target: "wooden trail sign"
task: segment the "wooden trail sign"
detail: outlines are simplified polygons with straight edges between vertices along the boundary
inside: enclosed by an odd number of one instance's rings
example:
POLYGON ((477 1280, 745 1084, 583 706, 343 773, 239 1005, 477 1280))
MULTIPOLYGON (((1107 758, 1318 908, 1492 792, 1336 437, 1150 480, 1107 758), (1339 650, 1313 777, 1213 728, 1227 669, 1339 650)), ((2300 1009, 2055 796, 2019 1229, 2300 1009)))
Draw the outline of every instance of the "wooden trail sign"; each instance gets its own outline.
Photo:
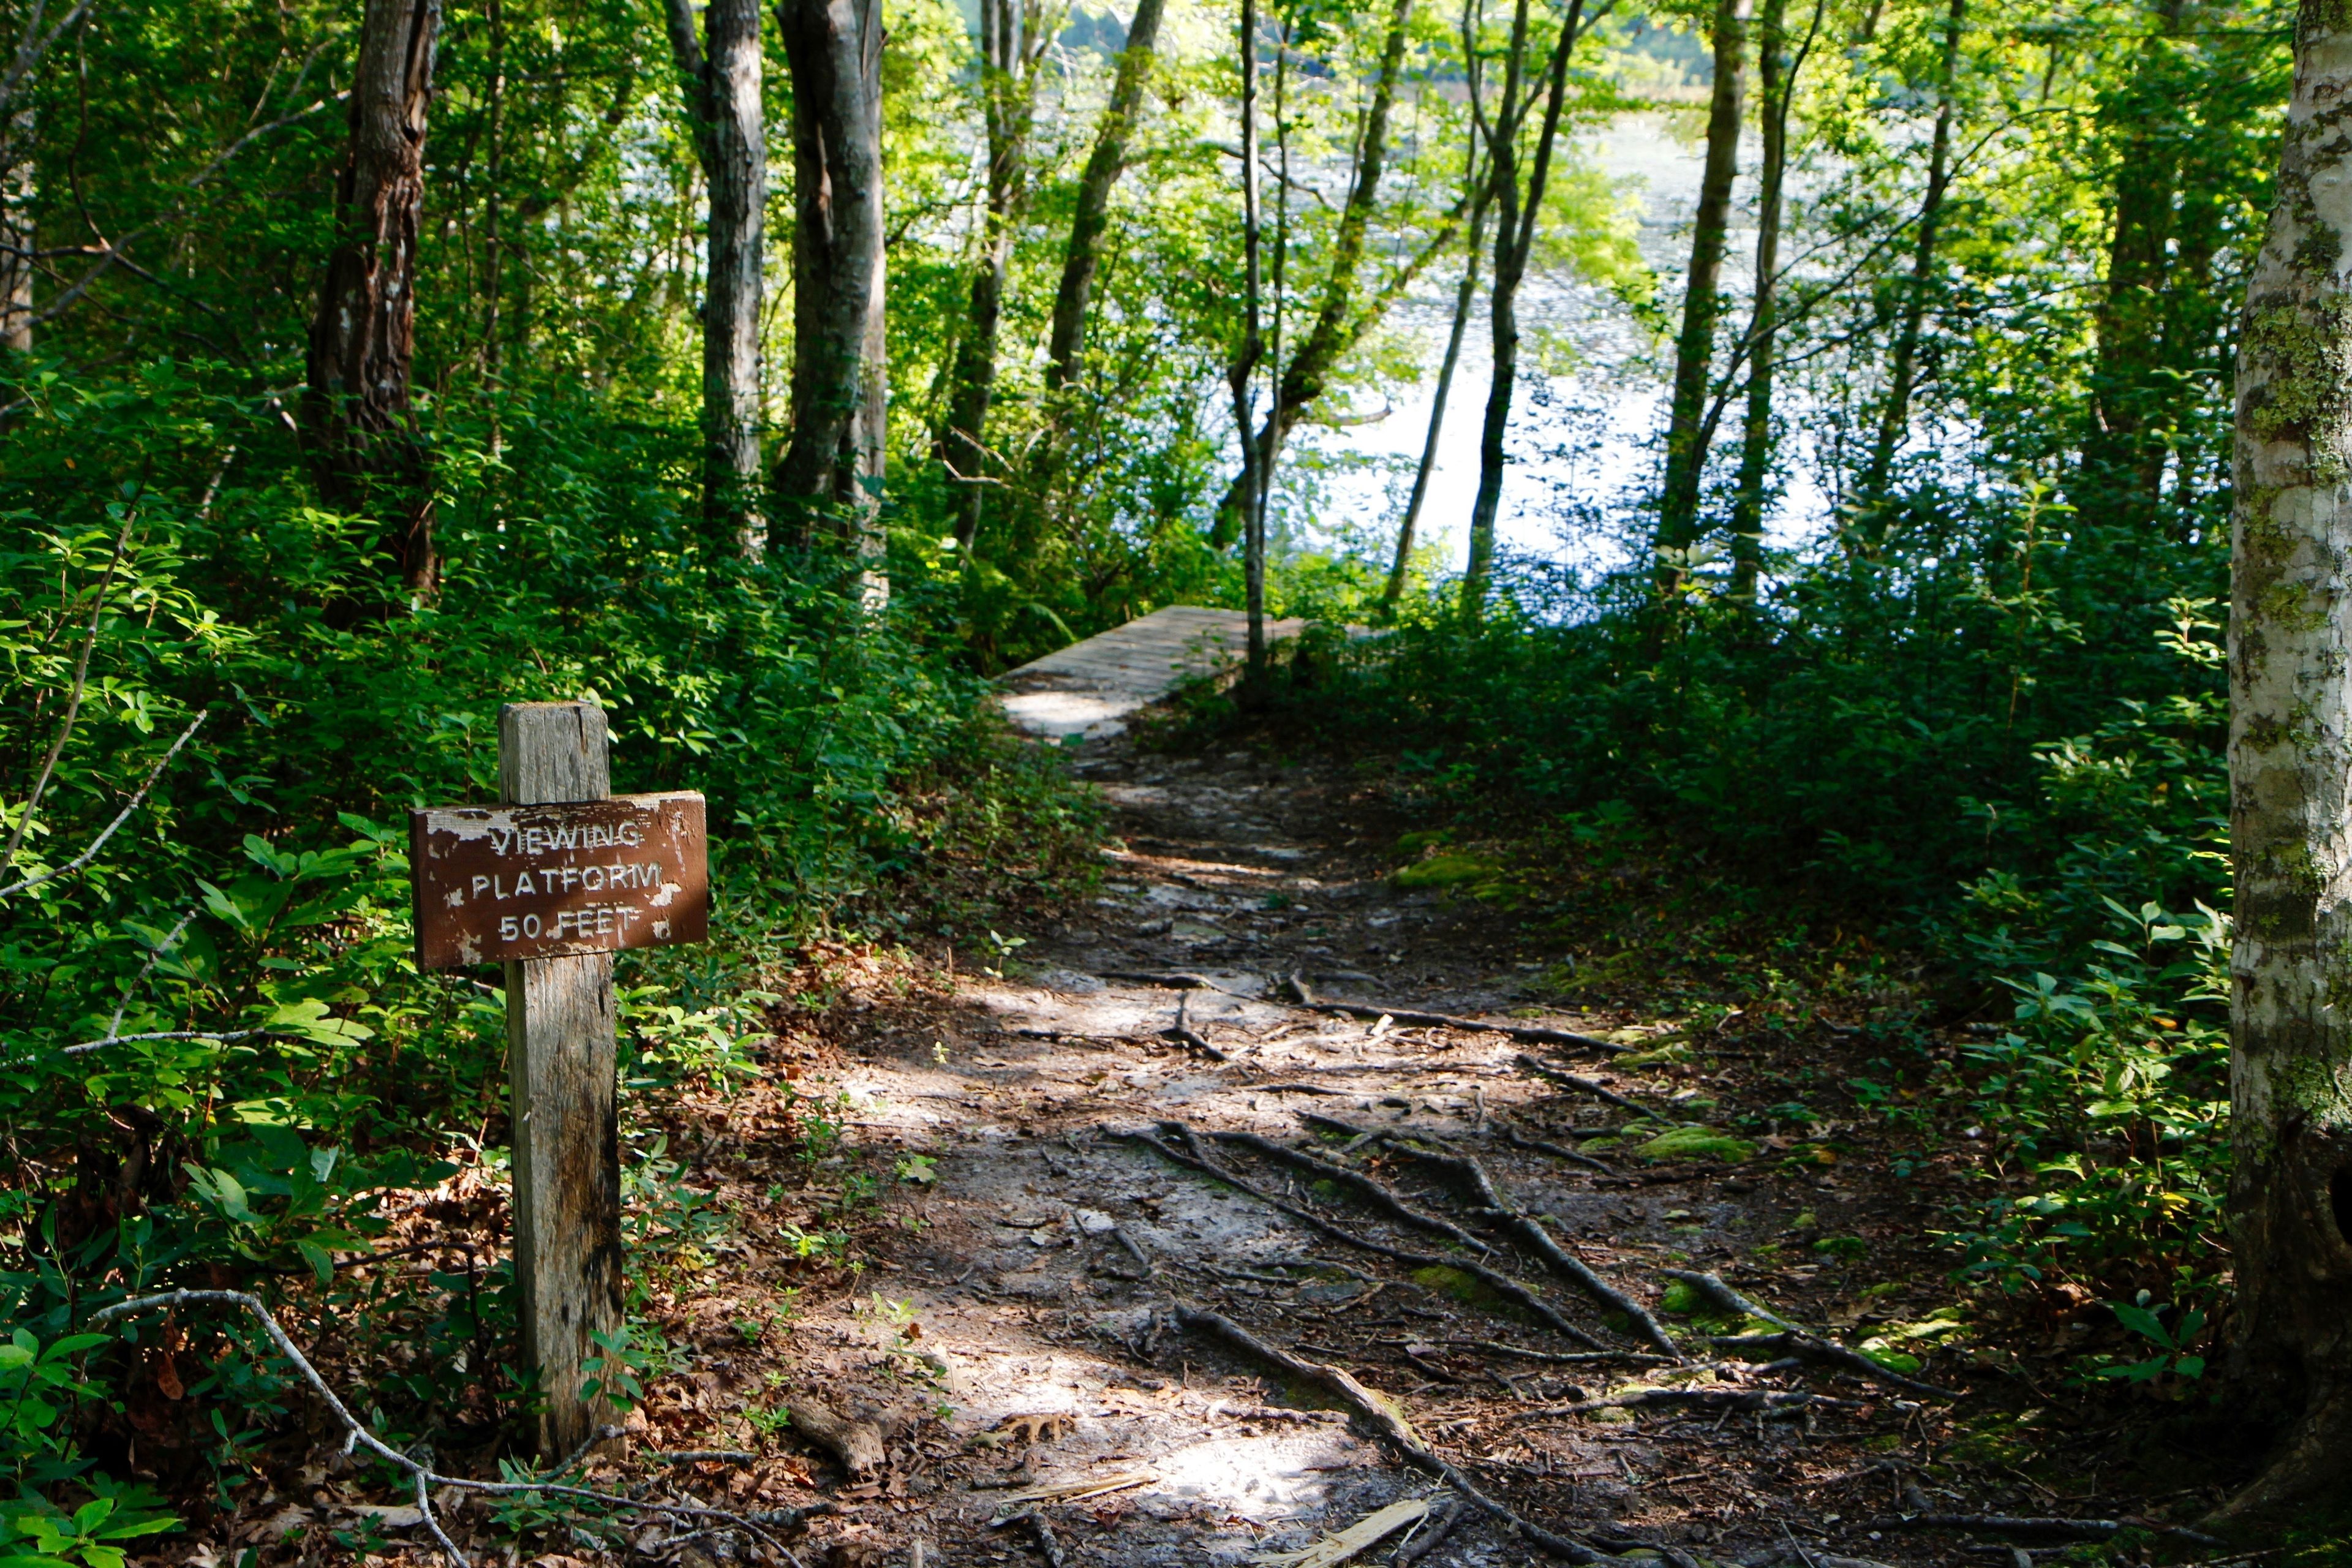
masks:
POLYGON ((585 1396, 586 1363, 601 1355, 593 1336, 615 1334, 625 1324, 612 952, 706 939, 709 895, 703 797, 691 792, 610 797, 606 716, 592 702, 509 704, 500 709, 500 807, 440 807, 412 813, 412 878, 420 966, 441 967, 504 961, 512 1133, 515 1247, 523 1360, 537 1370, 543 1405, 537 1443, 542 1455, 572 1453, 612 1414, 607 1402, 585 1396))
POLYGON ((698 793, 677 792, 530 805, 433 808, 411 813, 411 848, 419 964, 429 968, 567 955, 703 941, 707 938, 708 889, 704 802, 698 793))

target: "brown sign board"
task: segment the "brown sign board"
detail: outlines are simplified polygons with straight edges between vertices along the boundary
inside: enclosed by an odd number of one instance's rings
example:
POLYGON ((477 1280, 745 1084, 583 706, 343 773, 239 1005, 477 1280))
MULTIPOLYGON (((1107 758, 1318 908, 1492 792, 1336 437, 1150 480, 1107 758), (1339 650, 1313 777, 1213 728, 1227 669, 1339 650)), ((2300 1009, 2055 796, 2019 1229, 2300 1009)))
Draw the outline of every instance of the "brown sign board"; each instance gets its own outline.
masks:
POLYGON ((418 963, 426 969, 703 942, 708 936, 709 885, 704 798, 697 792, 672 792, 549 804, 424 809, 411 813, 411 863, 418 963))

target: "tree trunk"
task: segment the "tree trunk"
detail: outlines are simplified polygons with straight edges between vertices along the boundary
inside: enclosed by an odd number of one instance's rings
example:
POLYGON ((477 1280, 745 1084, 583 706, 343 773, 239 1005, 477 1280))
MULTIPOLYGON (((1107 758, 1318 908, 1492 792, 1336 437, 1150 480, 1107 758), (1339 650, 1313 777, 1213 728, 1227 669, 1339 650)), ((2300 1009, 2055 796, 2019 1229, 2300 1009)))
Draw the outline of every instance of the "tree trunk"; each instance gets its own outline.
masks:
POLYGON ((1730 529, 1734 569, 1731 595, 1735 602, 1755 608, 1761 566, 1761 541, 1773 445, 1771 426, 1777 329, 1779 251, 1783 219, 1788 128, 1797 74, 1819 31, 1827 0, 1816 0, 1813 19, 1802 49, 1792 57, 1788 48, 1785 0, 1764 0, 1758 28, 1759 119, 1761 140, 1755 293, 1748 339, 1748 364, 1740 468, 1736 486, 1730 529))
POLYGON ((1473 107, 1487 145, 1497 217, 1495 272, 1490 292, 1492 374, 1481 437, 1481 472, 1471 517, 1468 558, 1461 592, 1461 609, 1473 620, 1482 613, 1492 574, 1495 532, 1507 457, 1505 443, 1515 387, 1518 330, 1515 303, 1532 247, 1566 94, 1568 60, 1583 25, 1584 0, 1571 0, 1549 67, 1543 121, 1525 193, 1519 187, 1516 142, 1535 96, 1526 80, 1528 0, 1517 0, 1502 97, 1490 117, 1477 102, 1475 76, 1472 79, 1473 107))
POLYGON ((1400 526, 1393 564, 1380 602, 1384 611, 1391 611, 1400 602, 1421 514, 1436 462, 1444 420, 1476 289, 1479 261, 1491 192, 1490 184, 1482 182, 1475 134, 1465 182, 1474 193, 1463 277, 1459 284, 1448 339, 1433 395, 1433 405, 1414 483, 1400 526))
POLYGON ((9 115, 5 139, 0 139, 0 348, 26 353, 33 348, 33 285, 37 244, 33 208, 37 189, 34 153, 36 111, 26 107, 9 115))
MULTIPOLYGON (((873 563, 880 554, 878 505, 887 419, 884 226, 880 71, 883 29, 878 0, 779 0, 778 21, 793 84, 793 137, 795 159, 794 322, 791 437, 774 474, 779 500, 793 509, 796 538, 811 543, 822 526, 873 563)), ((887 588, 868 566, 868 598, 887 588)))
MULTIPOLYGON (((1408 44, 1413 0, 1393 0, 1390 26, 1366 118, 1353 179, 1332 244, 1331 259, 1315 321, 1277 377, 1273 402, 1255 435, 1261 468, 1267 472, 1301 413, 1324 393, 1335 364, 1360 339, 1370 321, 1357 308, 1359 276, 1386 163, 1391 120, 1408 44)), ((1242 479, 1236 476, 1221 502, 1213 543, 1230 543, 1233 517, 1242 499, 1242 479)))
MULTIPOLYGON (((1865 506, 1884 499, 1895 454, 1907 429, 1910 400, 1916 388, 1916 359, 1933 280, 1938 229, 1948 186, 1951 133, 1955 118, 1958 54, 1964 24, 1966 0, 1951 0, 1941 55, 1938 89, 1939 105, 1931 142, 1928 174, 1916 236, 1914 258, 1890 367, 1889 383, 1871 457, 1859 490, 1865 506)), ((1880 531, 1873 529, 1873 546, 1880 531)))
POLYGON ((709 0, 704 16, 708 52, 695 39, 691 0, 668 0, 669 38, 687 91, 696 145, 709 190, 706 289, 703 309, 703 507, 705 519, 751 559, 765 550, 765 526, 757 500, 761 471, 759 343, 763 289, 766 170, 759 0, 709 0))
POLYGON ((1152 68, 1164 0, 1139 0, 1092 152, 1079 181, 1074 217, 1052 318, 1048 349, 1047 387, 1060 393, 1073 382, 1083 346, 1092 285, 1099 265, 1110 196, 1126 166, 1129 145, 1138 121, 1152 68))
POLYGON ((441 14, 438 0, 367 0, 350 100, 350 149, 337 187, 338 240, 327 268, 309 345, 305 435, 323 498, 338 508, 375 510, 384 520, 386 545, 412 594, 429 593, 435 583, 433 483, 425 450, 415 430, 411 399, 416 263, 423 196, 423 156, 441 14))
POLYGON ((1045 49, 1049 45, 1036 0, 981 0, 982 82, 988 160, 982 254, 972 282, 967 321, 955 353, 952 394, 940 448, 958 490, 954 531, 961 545, 970 547, 982 520, 990 455, 984 436, 994 382, 1003 301, 1015 238, 1029 194, 1027 154, 1045 49))
POLYGON ((2244 1516, 2318 1493, 2340 1494, 2352 1454, 2352 1017, 2341 1003, 2342 977, 2352 965, 2352 498, 2344 486, 2344 454, 2352 448, 2352 295, 2336 260, 2352 244, 2352 145, 2343 135, 2340 107, 2352 94, 2352 26, 2336 4, 2304 0, 2295 35, 2296 66, 2275 205, 2252 273, 2239 340, 2230 653, 2231 850, 2235 877, 2232 1009, 2231 1207, 2237 1310, 2232 1363, 2241 1411, 2295 1423, 2268 1473, 2225 1510, 2244 1516))
POLYGON ((1746 36, 1750 11, 1749 0, 1718 0, 1713 24, 1713 79, 1706 154, 1697 201, 1682 324, 1677 342, 1656 544, 1658 552, 1657 577, 1662 602, 1670 605, 1686 574, 1685 554, 1696 541, 1700 490, 1706 456, 1702 428, 1713 364, 1715 326, 1720 310, 1719 289, 1744 109, 1746 36))
POLYGON ((1256 108, 1258 21, 1256 0, 1241 0, 1240 36, 1242 186, 1244 216, 1245 317, 1244 342, 1227 368, 1237 434, 1242 448, 1244 521, 1244 584, 1247 624, 1247 673, 1253 685, 1263 678, 1265 663, 1263 532, 1262 480, 1255 455, 1252 381, 1264 349, 1261 327, 1261 251, 1256 108))

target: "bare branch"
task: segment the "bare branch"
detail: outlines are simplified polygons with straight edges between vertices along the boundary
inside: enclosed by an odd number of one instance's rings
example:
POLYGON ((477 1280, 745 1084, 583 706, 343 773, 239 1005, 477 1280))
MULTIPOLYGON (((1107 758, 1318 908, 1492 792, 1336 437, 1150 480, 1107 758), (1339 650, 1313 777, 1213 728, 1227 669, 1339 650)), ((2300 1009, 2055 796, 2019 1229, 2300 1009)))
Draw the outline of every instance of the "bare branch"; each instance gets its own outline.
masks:
MULTIPOLYGON (((344 1431, 346 1453, 357 1446, 411 1478, 423 1520, 455 1568, 471 1568, 467 1559, 440 1527, 432 1507, 431 1488, 443 1487, 495 1495, 533 1494, 580 1499, 613 1506, 634 1513, 720 1521, 752 1534, 796 1565, 797 1561, 767 1527, 791 1527, 814 1515, 835 1510, 832 1503, 746 1514, 700 1505, 667 1502, 546 1481, 495 1482, 444 1475, 387 1445, 358 1420, 259 1299, 241 1290, 182 1289, 118 1302, 91 1315, 92 1327, 142 1311, 197 1304, 236 1306, 257 1320, 279 1352, 334 1415, 344 1431)), ((622 1436, 618 1426, 598 1427, 589 1441, 550 1472, 551 1477, 568 1472, 597 1444, 622 1436)))
POLYGON ((65 865, 0 889, 0 899, 17 893, 78 871, 89 862, 108 840, 141 805, 165 768, 208 716, 209 709, 201 710, 158 762, 131 800, 80 855, 65 865))

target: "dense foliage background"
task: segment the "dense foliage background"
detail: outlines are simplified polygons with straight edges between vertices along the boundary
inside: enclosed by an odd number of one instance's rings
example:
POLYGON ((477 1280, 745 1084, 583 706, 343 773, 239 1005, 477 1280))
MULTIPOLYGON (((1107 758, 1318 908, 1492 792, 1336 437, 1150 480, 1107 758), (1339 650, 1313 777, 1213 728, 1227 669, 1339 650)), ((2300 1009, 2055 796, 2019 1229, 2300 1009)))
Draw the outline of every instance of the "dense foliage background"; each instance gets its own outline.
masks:
MULTIPOLYGON (((616 785, 709 794, 727 943, 627 971, 631 1073, 722 1072, 785 944, 843 925, 981 930, 1024 889, 1080 874, 1088 809, 995 731, 983 677, 1171 602, 1239 604, 1241 570, 1217 515, 1237 448, 1225 374, 1241 331, 1233 17, 1173 7, 1113 226, 1081 376, 1049 395, 1041 347, 1081 168, 1126 25, 1073 14, 1042 78, 1032 195, 1014 238, 990 447, 1002 458, 977 535, 953 548, 957 485, 937 458, 979 230, 981 85, 968 22, 939 0, 894 3, 886 58, 893 596, 864 597, 823 548, 747 561, 703 523, 697 503, 701 184, 660 17, 638 0, 453 0, 444 16, 416 279, 420 423, 446 562, 438 592, 415 597, 389 571, 368 518, 324 505, 311 478, 298 395, 320 270, 332 240, 358 1, 20 5, 8 195, 33 264, 28 342, 0 357, 0 1458, 29 1496, 117 1497, 78 1528, 89 1568, 108 1568, 102 1531, 162 1517, 118 1484, 140 1442, 170 1447, 174 1486, 232 1500, 242 1446, 283 1415, 283 1377, 262 1346, 213 1363, 210 1430, 154 1415, 170 1351, 105 1352, 69 1333, 90 1308, 158 1282, 331 1279, 333 1257, 365 1246, 377 1195, 502 1144, 501 1035, 482 977, 419 974, 408 960, 403 812, 493 789, 499 704, 593 692, 613 712, 616 785)), ((1808 43, 1784 250, 1775 456, 1760 586, 1742 587, 1730 416, 1704 466, 1701 542, 1662 575, 1654 477, 1527 500, 1567 542, 1556 559, 1510 561, 1466 613, 1441 536, 1381 603, 1390 521, 1325 510, 1350 410, 1424 376, 1435 345, 1386 313, 1414 291, 1450 294, 1466 204, 1462 30, 1438 7, 1413 13, 1390 169, 1377 195, 1349 337, 1274 482, 1275 612, 1383 623, 1390 635, 1321 638, 1305 668, 1353 700, 1276 683, 1286 721, 1402 750, 1449 808, 1715 857, 1800 921, 1845 914, 1926 949, 1943 975, 1868 1024, 1905 1070, 1930 1074, 1911 1031, 1934 1009, 1986 1024, 1970 1061, 1934 1081, 1979 1104, 2005 1176, 1957 1215, 1955 1264, 2013 1281, 2118 1268, 2210 1289, 2226 995, 2217 621, 2228 566, 2230 366, 2289 66, 2285 11, 2206 0, 2028 5, 1843 0, 1785 9, 1808 43), (1916 390, 1897 412, 1893 463, 1870 480, 1891 354, 1915 309, 1916 390), (1945 118, 1949 189, 1930 193, 1923 150, 1945 118)), ((1563 329, 1524 366, 1518 458, 1570 450, 1591 430, 1580 389, 1662 376, 1666 252, 1639 235, 1626 191, 1570 152, 1539 213, 1538 273, 1609 331, 1563 329)), ((1298 4, 1269 13, 1267 59, 1289 62, 1269 142, 1273 300, 1312 317, 1339 241, 1387 9, 1298 4)), ((1686 132, 1706 89, 1709 7, 1658 2, 1610 17, 1571 58, 1570 132, 1634 106, 1664 106, 1686 132)), ((473 1281, 383 1393, 385 1420, 420 1431, 436 1401, 495 1423, 526 1393, 464 1350, 494 1330, 497 1280, 473 1281)), ((763 395, 782 429, 791 270, 780 238, 771 265, 763 395)), ((1728 273, 1710 396, 1743 397, 1748 274, 1728 273)), ((769 229, 788 236, 790 161, 774 136, 769 229)), ((772 41, 772 124, 788 117, 789 70, 772 41)))

